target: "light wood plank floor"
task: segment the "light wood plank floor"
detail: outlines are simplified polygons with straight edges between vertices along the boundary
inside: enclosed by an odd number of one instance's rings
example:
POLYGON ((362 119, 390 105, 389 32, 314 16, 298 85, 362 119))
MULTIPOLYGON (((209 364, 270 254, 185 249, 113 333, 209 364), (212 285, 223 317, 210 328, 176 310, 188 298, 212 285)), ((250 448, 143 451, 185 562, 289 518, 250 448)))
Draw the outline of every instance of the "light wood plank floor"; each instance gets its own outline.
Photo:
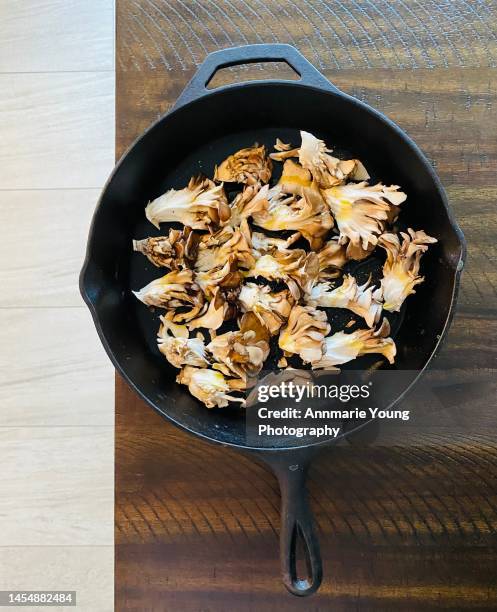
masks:
POLYGON ((78 590, 78 609, 92 612, 113 611, 113 370, 100 345, 90 317, 78 293, 78 275, 83 259, 88 227, 99 192, 114 164, 114 0, 1 0, 0 7, 0 224, 3 231, 0 246, 0 455, 2 462, 0 513, 0 589, 55 589, 78 590))

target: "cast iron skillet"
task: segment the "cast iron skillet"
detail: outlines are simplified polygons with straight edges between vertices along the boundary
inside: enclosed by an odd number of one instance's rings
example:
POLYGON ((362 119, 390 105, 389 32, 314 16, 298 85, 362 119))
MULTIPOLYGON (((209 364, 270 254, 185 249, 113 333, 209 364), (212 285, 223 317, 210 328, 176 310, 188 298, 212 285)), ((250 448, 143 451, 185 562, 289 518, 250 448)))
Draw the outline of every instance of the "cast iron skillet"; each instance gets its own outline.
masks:
POLYGON ((412 140, 394 123, 369 106, 338 90, 291 45, 253 45, 219 51, 208 56, 171 110, 148 129, 120 160, 106 185, 95 212, 80 282, 82 296, 90 309, 101 341, 117 370, 152 408, 180 427, 204 439, 247 451, 268 464, 278 477, 282 494, 281 553, 283 581, 291 593, 302 596, 316 591, 322 579, 321 559, 304 487, 307 467, 317 451, 335 440, 297 445, 284 440, 269 448, 247 444, 244 419, 239 409, 207 410, 189 394, 186 388, 175 383, 176 370, 168 365, 156 348, 157 314, 152 314, 130 293, 161 274, 142 255, 132 253, 131 240, 159 233, 144 218, 144 205, 170 187, 181 188, 200 171, 211 177, 215 165, 234 151, 259 141, 271 148, 276 136, 298 145, 298 131, 303 128, 325 139, 337 152, 361 158, 371 175, 387 184, 400 184, 409 197, 402 209, 402 221, 439 239, 422 261, 426 281, 410 299, 395 337, 398 348, 396 368, 415 372, 400 392, 397 388, 388 400, 390 407, 402 398, 437 352, 451 321, 465 255, 465 240, 450 211, 444 191, 430 164, 412 140), (219 68, 261 61, 286 62, 301 78, 296 81, 271 80, 241 83, 208 90, 207 85, 219 68), (305 544, 309 576, 297 576, 296 546, 299 539, 305 544))

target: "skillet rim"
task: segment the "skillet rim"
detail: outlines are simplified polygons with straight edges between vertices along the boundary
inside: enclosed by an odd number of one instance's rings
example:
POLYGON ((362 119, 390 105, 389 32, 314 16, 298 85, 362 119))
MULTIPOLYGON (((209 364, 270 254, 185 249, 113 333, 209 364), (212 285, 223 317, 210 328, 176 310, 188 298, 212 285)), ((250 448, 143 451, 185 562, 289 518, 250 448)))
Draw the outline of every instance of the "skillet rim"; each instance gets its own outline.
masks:
POLYGON ((330 83, 330 89, 294 80, 271 79, 241 82, 205 91, 198 97, 183 104, 176 104, 156 120, 129 145, 115 165, 103 188, 93 213, 89 231, 84 261, 79 277, 79 287, 82 298, 89 309, 100 340, 108 356, 116 370, 139 397, 160 415, 179 428, 208 442, 252 452, 262 453, 266 456, 279 452, 305 451, 309 449, 316 450, 334 444, 368 425, 371 420, 365 422, 333 439, 327 439, 297 446, 265 447, 256 447, 222 440, 194 430, 175 418, 159 407, 134 383, 116 357, 105 335, 100 321, 98 309, 90 296, 86 275, 91 266, 96 223, 98 215, 110 185, 131 151, 162 123, 188 106, 199 103, 204 100, 231 90, 273 86, 296 87, 341 98, 381 121, 385 127, 391 129, 409 148, 424 166, 443 205, 447 220, 455 234, 459 248, 457 263, 449 268, 453 273, 452 292, 450 296, 448 314, 434 348, 417 374, 400 395, 389 404, 388 409, 392 408, 406 397, 425 372, 432 361, 438 354, 454 317, 461 276, 467 254, 466 240, 450 206, 441 181, 425 155, 413 139, 392 120, 370 105, 338 89, 330 83))

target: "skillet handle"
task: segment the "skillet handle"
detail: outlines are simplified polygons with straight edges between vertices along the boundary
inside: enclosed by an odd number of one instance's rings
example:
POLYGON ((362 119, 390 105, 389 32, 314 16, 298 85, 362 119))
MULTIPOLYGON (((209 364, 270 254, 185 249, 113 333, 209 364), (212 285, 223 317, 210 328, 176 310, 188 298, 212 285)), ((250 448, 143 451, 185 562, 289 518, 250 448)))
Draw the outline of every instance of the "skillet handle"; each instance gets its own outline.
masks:
MULTIPOLYGON (((286 62, 300 77, 300 83, 329 91, 340 91, 333 85, 293 46, 286 44, 253 44, 219 50, 208 55, 177 100, 172 110, 174 110, 209 93, 207 86, 219 69, 233 66, 261 62, 286 62)), ((234 85, 228 85, 216 89, 226 89, 234 85)))
POLYGON ((309 505, 305 482, 307 471, 307 461, 295 464, 285 461, 276 463, 271 461, 271 466, 278 477, 281 493, 280 556, 283 582, 290 593, 301 597, 310 595, 318 589, 322 580, 322 564, 318 539, 316 535, 312 513, 309 505), (299 576, 297 565, 299 539, 307 568, 307 576, 299 576))

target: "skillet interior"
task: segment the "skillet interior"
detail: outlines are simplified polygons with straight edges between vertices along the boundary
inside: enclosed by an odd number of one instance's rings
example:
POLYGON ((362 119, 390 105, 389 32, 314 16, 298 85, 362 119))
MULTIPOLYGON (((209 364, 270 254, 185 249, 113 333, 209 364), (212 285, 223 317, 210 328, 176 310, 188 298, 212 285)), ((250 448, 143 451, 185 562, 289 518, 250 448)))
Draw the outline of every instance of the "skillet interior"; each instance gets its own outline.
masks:
MULTIPOLYGON (((157 410, 175 422, 199 435, 225 443, 246 446, 243 412, 231 409, 208 411, 174 380, 177 373, 158 352, 155 339, 158 326, 158 313, 152 313, 131 294, 131 289, 137 289, 162 273, 141 255, 132 253, 130 240, 160 233, 144 219, 144 205, 170 187, 182 188, 191 176, 200 172, 212 177, 214 166, 232 152, 257 141, 271 147, 277 137, 298 144, 298 129, 305 129, 324 139, 339 155, 346 154, 362 159, 374 179, 400 184, 409 196, 402 208, 402 223, 427 232, 440 240, 423 259, 422 270, 427 279, 409 299, 401 320, 393 320, 398 350, 395 368, 416 371, 423 369, 435 350, 446 325, 454 295, 456 271, 462 249, 456 229, 450 221, 441 193, 426 162, 398 129, 362 104, 347 96, 291 83, 267 82, 246 84, 213 93, 184 107, 165 117, 145 134, 126 155, 106 187, 95 215, 86 264, 82 277, 83 292, 91 306, 102 340, 115 364, 141 395, 157 410)), ((366 367, 368 362, 360 359, 353 367, 366 367)), ((395 402, 397 392, 387 402, 395 402)))

